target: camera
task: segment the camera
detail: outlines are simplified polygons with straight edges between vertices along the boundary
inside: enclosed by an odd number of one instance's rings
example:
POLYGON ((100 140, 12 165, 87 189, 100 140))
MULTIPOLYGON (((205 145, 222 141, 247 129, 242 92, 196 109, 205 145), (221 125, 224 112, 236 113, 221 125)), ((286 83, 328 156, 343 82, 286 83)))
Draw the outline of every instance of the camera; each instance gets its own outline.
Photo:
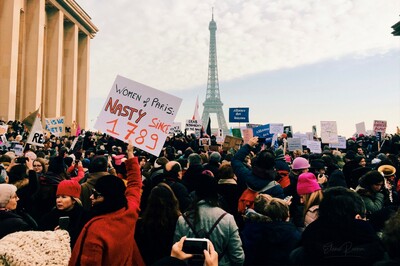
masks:
POLYGON ((184 242, 183 243, 182 251, 188 254, 200 254, 202 255, 204 250, 209 251, 209 243, 207 239, 203 238, 186 238, 184 242))
POLYGON ((26 161, 28 161, 28 158, 26 157, 17 157, 15 160, 16 163, 21 164, 26 164, 26 161))

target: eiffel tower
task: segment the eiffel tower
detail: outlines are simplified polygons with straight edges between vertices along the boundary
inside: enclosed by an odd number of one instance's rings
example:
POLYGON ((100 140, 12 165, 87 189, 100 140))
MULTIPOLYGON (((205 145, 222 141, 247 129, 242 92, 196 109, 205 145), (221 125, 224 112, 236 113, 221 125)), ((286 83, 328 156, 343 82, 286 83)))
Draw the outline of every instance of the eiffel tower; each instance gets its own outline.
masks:
POLYGON ((220 96, 218 77, 217 59, 216 44, 216 32, 217 28, 215 20, 214 22, 213 11, 212 14, 212 19, 209 24, 210 38, 209 63, 207 89, 205 102, 203 104, 204 107, 201 120, 204 128, 206 128, 208 123, 209 118, 211 113, 215 113, 217 116, 219 128, 223 129, 223 134, 225 135, 229 132, 228 129, 222 108, 223 104, 221 101, 220 96))

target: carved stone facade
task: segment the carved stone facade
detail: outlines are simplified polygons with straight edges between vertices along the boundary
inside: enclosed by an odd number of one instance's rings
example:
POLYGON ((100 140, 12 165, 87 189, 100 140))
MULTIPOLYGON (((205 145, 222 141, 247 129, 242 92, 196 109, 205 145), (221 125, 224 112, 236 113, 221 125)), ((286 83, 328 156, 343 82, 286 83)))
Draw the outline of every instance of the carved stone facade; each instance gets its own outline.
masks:
POLYGON ((70 126, 74 120, 82 127, 87 127, 89 82, 90 41, 98 31, 86 12, 74 0, 6 0, 0 2, 0 120, 21 120, 41 106, 40 112, 42 116, 50 118, 64 116, 66 126, 70 126))

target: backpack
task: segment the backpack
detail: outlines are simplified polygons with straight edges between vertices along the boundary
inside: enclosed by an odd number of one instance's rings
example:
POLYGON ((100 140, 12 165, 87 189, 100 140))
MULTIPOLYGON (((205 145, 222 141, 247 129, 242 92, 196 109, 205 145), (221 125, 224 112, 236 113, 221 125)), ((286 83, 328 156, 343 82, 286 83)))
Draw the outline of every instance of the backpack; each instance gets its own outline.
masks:
MULTIPOLYGON (((210 236, 211 234, 219 223, 224 217, 226 214, 227 216, 227 212, 224 212, 214 223, 208 232, 203 228, 202 228, 198 231, 196 231, 194 226, 192 222, 189 219, 189 218, 186 213, 182 214, 183 217, 186 222, 190 228, 193 232, 196 238, 205 238, 210 239, 210 236)), ((218 257, 219 262, 225 254, 226 250, 226 248, 225 248, 218 257)))
POLYGON ((267 190, 273 187, 278 184, 276 181, 270 181, 265 187, 258 191, 255 191, 247 187, 243 192, 240 197, 238 201, 238 213, 244 215, 247 209, 254 209, 254 201, 258 194, 267 190))

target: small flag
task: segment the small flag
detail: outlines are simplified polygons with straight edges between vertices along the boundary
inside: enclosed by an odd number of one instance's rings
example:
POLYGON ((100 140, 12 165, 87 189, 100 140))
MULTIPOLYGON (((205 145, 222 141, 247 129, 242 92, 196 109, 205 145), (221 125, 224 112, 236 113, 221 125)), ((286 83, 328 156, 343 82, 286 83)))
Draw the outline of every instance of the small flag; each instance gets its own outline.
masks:
POLYGON ((192 119, 193 120, 195 120, 200 121, 199 108, 198 95, 197 97, 195 106, 194 113, 192 119))
POLYGON ((32 128, 33 124, 34 123, 36 118, 41 116, 38 115, 40 107, 39 105, 39 108, 34 112, 29 115, 24 119, 23 118, 22 123, 30 130, 32 128))
POLYGON ((209 137, 211 137, 211 119, 209 116, 208 124, 207 125, 206 132, 209 137))
POLYGON ((76 130, 76 137, 78 137, 81 133, 81 129, 79 123, 76 130))

